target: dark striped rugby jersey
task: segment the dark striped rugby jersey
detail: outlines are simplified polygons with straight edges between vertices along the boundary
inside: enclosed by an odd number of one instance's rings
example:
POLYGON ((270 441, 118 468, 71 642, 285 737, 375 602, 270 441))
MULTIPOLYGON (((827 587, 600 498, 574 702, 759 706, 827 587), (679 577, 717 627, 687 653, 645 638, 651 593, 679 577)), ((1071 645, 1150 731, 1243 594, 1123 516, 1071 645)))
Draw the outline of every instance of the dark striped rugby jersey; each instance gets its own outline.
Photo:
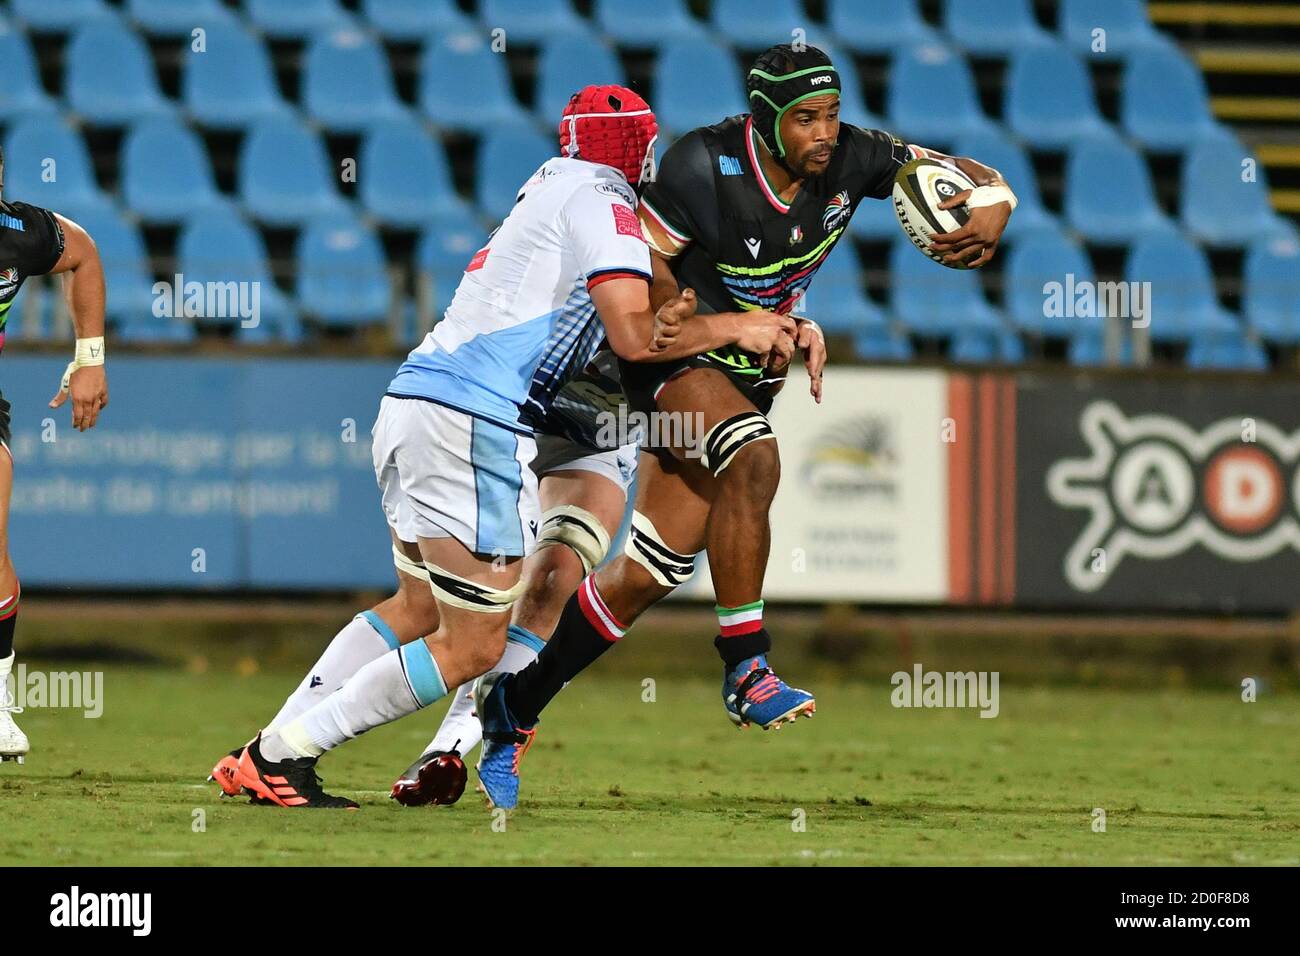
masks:
MULTIPOLYGON (((758 160, 760 145, 749 114, 742 114, 686 134, 664 154, 656 180, 646 186, 640 204, 674 239, 691 244, 672 263, 679 285, 696 289, 703 311, 767 310, 788 314, 807 290, 818 268, 847 228, 852 213, 863 198, 890 198, 896 171, 912 157, 905 143, 888 133, 841 124, 837 145, 825 174, 805 181, 791 204, 784 203, 767 181, 758 160)), ((709 358, 740 374, 760 376, 757 357, 731 347, 707 354, 709 358)))
POLYGON ((64 235, 61 227, 51 211, 24 203, 0 201, 0 350, 3 346, 9 310, 25 279, 29 276, 46 274, 56 265, 64 250, 64 235))

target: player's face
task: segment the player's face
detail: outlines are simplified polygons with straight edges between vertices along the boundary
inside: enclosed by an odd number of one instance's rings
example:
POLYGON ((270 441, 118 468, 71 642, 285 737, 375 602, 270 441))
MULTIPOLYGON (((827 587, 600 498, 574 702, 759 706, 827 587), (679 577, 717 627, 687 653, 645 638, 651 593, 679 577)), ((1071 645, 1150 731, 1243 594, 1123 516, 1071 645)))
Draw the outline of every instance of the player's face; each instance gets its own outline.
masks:
POLYGON ((816 177, 826 171, 838 139, 840 126, 840 101, 838 95, 833 93, 804 100, 784 115, 781 125, 781 139, 785 147, 787 164, 802 178, 816 177))

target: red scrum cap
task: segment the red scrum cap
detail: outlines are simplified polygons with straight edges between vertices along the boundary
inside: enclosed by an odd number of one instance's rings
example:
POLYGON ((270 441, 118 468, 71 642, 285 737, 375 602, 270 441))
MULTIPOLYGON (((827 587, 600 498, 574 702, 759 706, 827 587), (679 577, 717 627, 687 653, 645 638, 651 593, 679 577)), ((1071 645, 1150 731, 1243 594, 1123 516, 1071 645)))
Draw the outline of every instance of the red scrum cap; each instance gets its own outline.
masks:
POLYGON ((653 178, 654 166, 654 146, 658 130, 656 119, 650 107, 638 94, 620 85, 586 86, 570 98, 559 125, 559 141, 563 155, 611 166, 621 171, 632 186, 636 186, 653 178))

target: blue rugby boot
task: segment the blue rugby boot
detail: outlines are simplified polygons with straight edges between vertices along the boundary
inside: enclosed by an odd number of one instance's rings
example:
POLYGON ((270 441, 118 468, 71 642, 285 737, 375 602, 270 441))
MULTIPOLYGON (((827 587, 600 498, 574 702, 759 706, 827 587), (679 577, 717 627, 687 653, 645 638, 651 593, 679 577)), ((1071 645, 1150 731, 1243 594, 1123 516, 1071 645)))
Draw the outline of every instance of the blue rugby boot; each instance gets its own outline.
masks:
POLYGON ((742 730, 752 723, 766 729, 779 729, 784 721, 795 722, 800 715, 811 718, 817 709, 814 696, 805 690, 790 687, 771 670, 764 655, 757 655, 747 659, 725 674, 722 691, 723 699, 729 718, 742 730))
POLYGON ((477 768, 479 778, 478 789, 485 794, 490 807, 513 809, 517 806, 520 780, 519 767, 523 757, 533 742, 536 732, 535 727, 521 728, 505 703, 505 688, 513 675, 497 673, 486 675, 475 682, 474 690, 476 711, 482 721, 483 737, 480 758, 477 768))

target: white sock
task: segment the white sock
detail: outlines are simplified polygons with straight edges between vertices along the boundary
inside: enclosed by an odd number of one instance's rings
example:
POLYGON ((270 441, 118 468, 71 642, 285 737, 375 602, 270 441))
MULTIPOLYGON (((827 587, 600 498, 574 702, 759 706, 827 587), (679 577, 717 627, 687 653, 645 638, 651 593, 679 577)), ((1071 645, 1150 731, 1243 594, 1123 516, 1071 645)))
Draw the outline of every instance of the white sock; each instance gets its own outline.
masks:
POLYGON ((293 693, 288 697, 280 710, 264 729, 264 735, 296 718, 339 688, 363 666, 399 646, 396 637, 386 623, 373 611, 366 611, 357 615, 339 631, 293 693))
MULTIPOLYGON (((423 753, 434 751, 450 751, 453 747, 466 757, 482 740, 482 725, 474 710, 473 691, 474 681, 469 681, 457 688, 452 702, 435 736, 423 753)), ((544 642, 533 633, 512 623, 508 629, 506 648, 500 661, 489 673, 518 673, 536 659, 544 642)))
POLYGON ((369 730, 407 715, 445 696, 448 690, 425 640, 418 640, 387 653, 365 665, 341 687, 300 716, 283 725, 269 735, 263 734, 261 752, 266 759, 275 762, 294 757, 315 757, 369 730))

